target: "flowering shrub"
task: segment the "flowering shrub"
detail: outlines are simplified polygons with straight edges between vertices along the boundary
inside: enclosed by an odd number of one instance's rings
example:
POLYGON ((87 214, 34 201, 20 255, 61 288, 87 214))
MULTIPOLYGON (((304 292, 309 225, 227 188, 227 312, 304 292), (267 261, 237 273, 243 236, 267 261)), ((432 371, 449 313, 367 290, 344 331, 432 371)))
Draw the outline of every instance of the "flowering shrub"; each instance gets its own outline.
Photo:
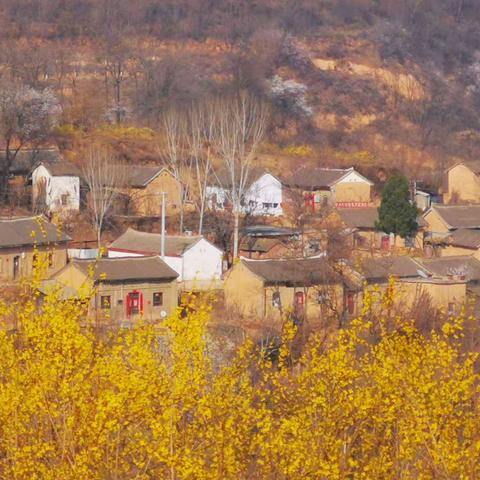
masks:
POLYGON ((480 473, 480 417, 478 376, 474 369, 475 355, 462 352, 463 321, 459 318, 450 318, 439 333, 423 336, 408 319, 397 319, 395 328, 385 327, 395 289, 391 286, 384 295, 384 315, 376 313, 374 326, 371 314, 374 301, 368 293, 360 317, 327 341, 323 335, 313 337, 299 361, 292 363, 289 351, 296 332, 293 325, 286 323, 277 365, 263 358, 248 340, 238 351, 233 360, 214 370, 205 331, 210 315, 209 305, 195 305, 184 319, 178 313, 167 320, 160 331, 141 323, 131 330, 116 332, 101 340, 78 324, 85 314, 84 302, 63 301, 52 289, 40 303, 27 287, 17 304, 0 304, 0 317, 16 315, 18 330, 0 333, 0 477, 22 479, 278 479, 402 478, 407 479, 476 478, 480 473), (380 329, 380 338, 373 342, 370 333, 373 327, 380 329))

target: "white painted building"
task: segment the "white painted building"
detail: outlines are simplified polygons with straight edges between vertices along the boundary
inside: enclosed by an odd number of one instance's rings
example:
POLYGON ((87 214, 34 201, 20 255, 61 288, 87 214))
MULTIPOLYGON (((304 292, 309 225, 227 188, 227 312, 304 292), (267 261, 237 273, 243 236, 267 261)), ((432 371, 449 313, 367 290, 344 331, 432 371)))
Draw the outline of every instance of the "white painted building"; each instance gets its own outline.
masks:
POLYGON ((279 216, 283 214, 282 204, 283 200, 282 189, 282 183, 274 176, 270 173, 266 172, 252 182, 245 195, 244 204, 245 212, 254 215, 266 215, 279 216))
MULTIPOLYGON (((270 215, 268 216, 277 216, 282 215, 283 211, 282 206, 283 199, 282 188, 282 184, 279 179, 267 172, 256 173, 252 172, 251 178, 253 179, 245 193, 243 200, 243 213, 258 216, 270 215)), ((218 177, 219 181, 212 185, 208 186, 206 190, 207 204, 208 208, 212 210, 224 210, 228 203, 229 199, 229 188, 227 179, 222 179, 225 175, 218 177)))
MULTIPOLYGON (((164 261, 179 274, 178 281, 183 283, 186 289, 196 288, 201 289, 217 287, 221 278, 222 272, 223 252, 214 245, 201 236, 167 236, 165 238, 165 256, 164 261)), ((130 228, 108 247, 108 258, 157 255, 161 254, 161 235, 156 233, 141 232, 130 228)))
POLYGON ((33 206, 35 210, 62 213, 69 211, 78 211, 80 208, 80 177, 78 167, 68 162, 62 160, 57 162, 50 162, 44 161, 36 165, 31 173, 32 185, 33 206))

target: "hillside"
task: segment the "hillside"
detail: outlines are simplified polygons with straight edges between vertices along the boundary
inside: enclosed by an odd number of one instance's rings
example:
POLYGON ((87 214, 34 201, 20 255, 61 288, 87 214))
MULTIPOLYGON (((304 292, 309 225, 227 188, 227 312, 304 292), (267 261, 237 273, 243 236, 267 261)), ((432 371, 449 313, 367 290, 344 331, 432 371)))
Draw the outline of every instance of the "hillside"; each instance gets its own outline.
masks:
POLYGON ((259 162, 279 170, 288 169, 300 162, 329 165, 354 165, 372 174, 378 168, 399 169, 416 178, 440 185, 442 169, 458 158, 475 158, 479 147, 479 121, 476 113, 480 100, 480 13, 475 0, 341 0, 325 2, 270 0, 254 3, 243 1, 137 1, 58 2, 53 0, 20 1, 6 0, 0 18, 2 29, 2 73, 36 88, 50 87, 61 99, 62 117, 54 139, 72 159, 80 156, 79 150, 96 138, 113 143, 129 162, 149 162, 159 154, 153 140, 162 111, 170 105, 181 107, 210 94, 247 88, 269 99, 274 109, 274 121, 259 162))

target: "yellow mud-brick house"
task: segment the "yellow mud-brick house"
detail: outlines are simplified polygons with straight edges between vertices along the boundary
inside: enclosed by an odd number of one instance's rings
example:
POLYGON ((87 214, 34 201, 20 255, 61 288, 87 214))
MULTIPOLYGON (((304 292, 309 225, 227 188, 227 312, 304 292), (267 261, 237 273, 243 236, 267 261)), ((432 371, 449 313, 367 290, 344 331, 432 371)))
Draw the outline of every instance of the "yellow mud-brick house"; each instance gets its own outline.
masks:
POLYGON ((178 304, 177 285, 176 279, 179 275, 157 256, 153 257, 119 258, 105 258, 94 260, 76 260, 72 261, 50 279, 43 287, 44 294, 50 288, 60 288, 62 298, 90 298, 90 310, 97 320, 114 323, 135 322, 141 319, 148 321, 156 321, 161 320, 172 314, 178 304))
POLYGON ((47 221, 44 216, 34 216, 4 219, 0 219, 0 282, 18 282, 21 278, 31 276, 36 258, 46 260, 42 264, 42 272, 47 279, 67 264, 67 244, 71 237, 60 231, 56 225, 47 221))
POLYGON ((464 161, 457 163, 446 170, 446 191, 444 195, 444 199, 445 203, 457 202, 480 203, 480 160, 474 160, 470 161, 464 161))

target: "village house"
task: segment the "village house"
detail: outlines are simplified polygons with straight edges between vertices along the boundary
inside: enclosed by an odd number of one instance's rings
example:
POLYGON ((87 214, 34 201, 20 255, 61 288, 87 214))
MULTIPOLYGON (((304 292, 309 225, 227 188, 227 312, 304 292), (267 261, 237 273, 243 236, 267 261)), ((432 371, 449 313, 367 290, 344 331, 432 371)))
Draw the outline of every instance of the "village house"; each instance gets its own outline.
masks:
MULTIPOLYGON (((186 290, 218 288, 223 270, 223 252, 218 248, 201 236, 174 236, 166 235, 165 240, 165 262, 178 273, 178 281, 182 283, 182 288, 186 290)), ((112 258, 157 255, 161 254, 161 235, 156 233, 141 232, 130 228, 108 246, 108 257, 112 258)))
POLYGON ((366 207, 370 205, 372 200, 372 189, 373 183, 354 169, 353 167, 346 169, 314 168, 303 167, 299 169, 288 178, 283 178, 283 184, 294 192, 300 192, 303 200, 306 206, 311 208, 312 211, 316 211, 325 207, 366 207))
POLYGON ((394 246, 398 248, 414 248, 423 249, 423 241, 426 224, 422 217, 418 218, 419 229, 415 237, 404 239, 400 237, 394 238, 393 235, 377 230, 376 225, 378 221, 378 209, 375 207, 363 207, 359 208, 338 208, 332 212, 331 217, 333 220, 337 219, 347 230, 350 235, 352 248, 372 251, 376 250, 387 251, 391 250, 394 246))
POLYGON ((469 299, 473 301, 477 315, 480 315, 480 259, 474 257, 470 255, 458 255, 445 257, 428 259, 418 259, 417 261, 421 264, 423 268, 433 276, 464 280, 467 284, 467 295, 469 299))
MULTIPOLYGON (((249 185, 242 200, 244 213, 255 216, 279 216, 283 214, 283 194, 281 181, 271 173, 256 169, 251 171, 248 180, 249 185)), ((206 195, 207 205, 210 210, 223 210, 228 206, 229 200, 229 192, 231 189, 231 179, 227 172, 221 171, 212 175, 212 183, 206 187, 206 195)))
POLYGON ((314 322, 321 322, 336 316, 339 322, 343 316, 345 297, 345 280, 332 270, 325 258, 254 260, 241 259, 226 275, 224 283, 224 292, 226 305, 229 310, 244 316, 259 319, 269 319, 277 323, 288 316, 299 322, 306 318, 314 322))
POLYGON ((162 192, 166 192, 166 211, 168 216, 179 212, 182 201, 182 193, 180 184, 169 169, 162 166, 144 166, 136 165, 134 166, 119 166, 115 167, 125 169, 124 181, 126 186, 121 189, 121 193, 125 195, 128 203, 127 210, 128 214, 140 216, 157 216, 161 215, 162 205, 162 192))
POLYGON ((457 202, 480 203, 480 160, 474 160, 470 161, 464 161, 457 163, 446 170, 446 184, 447 190, 444 195, 444 199, 445 203, 457 202))
POLYGON ((93 260, 73 260, 51 278, 43 287, 43 292, 47 294, 49 289, 54 288, 59 289, 61 298, 90 299, 90 311, 98 321, 108 323, 136 322, 141 318, 147 321, 159 321, 172 314, 178 305, 177 282, 177 273, 158 257, 140 257, 138 258, 104 258, 93 260))
POLYGON ((390 277, 394 277, 396 284, 396 290, 395 294, 397 303, 406 307, 410 307, 425 294, 429 297, 434 307, 439 308, 447 308, 450 313, 458 312, 465 303, 467 296, 467 281, 464 277, 456 275, 448 275, 442 271, 429 269, 427 265, 419 260, 406 256, 388 256, 390 257, 372 258, 364 259, 360 271, 368 285, 375 285, 384 290, 388 284, 390 277))
POLYGON ((51 276, 63 267, 67 262, 67 243, 71 238, 59 231, 57 226, 48 222, 41 216, 9 219, 0 219, 0 281, 5 282, 18 282, 21 278, 31 276, 36 259, 45 258, 45 277, 51 276))
MULTIPOLYGON (((46 161, 50 161, 54 162, 63 160, 58 148, 46 148, 44 149, 22 149, 17 152, 9 170, 9 193, 10 201, 23 206, 31 206, 31 195, 30 176, 33 168, 39 162, 46 161)), ((6 154, 3 149, 0 153, 0 163, 3 163, 6 154)))
POLYGON ((82 188, 80 169, 74 164, 65 160, 59 156, 54 159, 44 159, 37 162, 31 174, 32 184, 32 196, 33 210, 37 212, 54 212, 62 214, 74 211, 79 211, 81 202, 82 188))
POLYGON ((444 235, 458 229, 480 229, 480 205, 433 205, 423 216, 428 227, 428 231, 434 234, 444 235))
MULTIPOLYGON (((480 205, 434 205, 422 216, 427 226, 427 232, 425 236, 426 250, 430 255, 434 254, 439 255, 454 255, 467 253, 463 248, 470 248, 464 244, 470 245, 475 242, 474 238, 477 233, 469 233, 465 230, 480 230, 480 205)), ((472 254, 475 252, 471 251, 467 252, 472 254)))

